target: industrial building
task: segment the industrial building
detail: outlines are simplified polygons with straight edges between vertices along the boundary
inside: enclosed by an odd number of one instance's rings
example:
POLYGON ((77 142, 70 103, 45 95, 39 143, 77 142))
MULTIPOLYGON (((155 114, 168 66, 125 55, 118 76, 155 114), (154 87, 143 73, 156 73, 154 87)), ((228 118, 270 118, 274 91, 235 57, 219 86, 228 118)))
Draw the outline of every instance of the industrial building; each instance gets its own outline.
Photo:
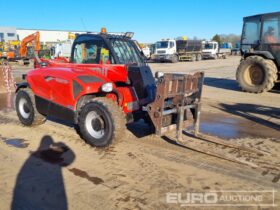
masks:
POLYGON ((7 41, 19 40, 18 39, 18 37, 16 27, 0 27, 0 42, 7 41))
POLYGON ((51 43, 60 41, 65 40, 69 39, 68 38, 69 33, 75 34, 76 33, 86 33, 86 31, 58 30, 35 29, 30 29, 11 27, 0 27, 0 42, 4 41, 21 40, 25 37, 37 31, 41 32, 40 33, 40 41, 44 43, 51 43))

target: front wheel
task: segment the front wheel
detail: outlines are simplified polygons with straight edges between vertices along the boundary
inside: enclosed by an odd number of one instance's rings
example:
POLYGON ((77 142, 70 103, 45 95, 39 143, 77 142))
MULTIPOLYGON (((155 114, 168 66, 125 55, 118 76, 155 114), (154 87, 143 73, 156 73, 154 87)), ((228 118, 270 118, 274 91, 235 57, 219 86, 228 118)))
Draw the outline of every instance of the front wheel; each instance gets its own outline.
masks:
POLYGON ((39 125, 44 123, 46 119, 45 116, 41 115, 37 110, 35 104, 35 97, 31 89, 26 88, 26 89, 19 90, 16 94, 15 103, 16 111, 19 119, 22 124, 28 126, 32 126, 39 125))
POLYGON ((177 63, 179 60, 178 56, 176 55, 174 55, 172 59, 172 63, 177 63))
POLYGON ((82 137, 86 142, 92 146, 103 147, 107 146, 112 143, 112 141, 117 139, 124 138, 125 130, 125 117, 121 109, 115 102, 110 99, 104 98, 96 98, 91 100, 82 107, 81 112, 79 116, 79 127, 82 137))

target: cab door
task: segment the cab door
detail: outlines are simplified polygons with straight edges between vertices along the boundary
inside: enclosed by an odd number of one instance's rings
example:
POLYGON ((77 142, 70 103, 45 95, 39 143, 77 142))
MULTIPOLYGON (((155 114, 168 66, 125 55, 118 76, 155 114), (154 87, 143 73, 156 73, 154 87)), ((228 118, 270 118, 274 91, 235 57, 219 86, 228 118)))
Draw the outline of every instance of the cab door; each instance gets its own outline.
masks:
POLYGON ((261 23, 261 18, 262 17, 259 16, 255 17, 245 18, 244 21, 242 34, 241 43, 241 47, 242 53, 248 52, 250 49, 259 50, 260 45, 260 41, 261 23))

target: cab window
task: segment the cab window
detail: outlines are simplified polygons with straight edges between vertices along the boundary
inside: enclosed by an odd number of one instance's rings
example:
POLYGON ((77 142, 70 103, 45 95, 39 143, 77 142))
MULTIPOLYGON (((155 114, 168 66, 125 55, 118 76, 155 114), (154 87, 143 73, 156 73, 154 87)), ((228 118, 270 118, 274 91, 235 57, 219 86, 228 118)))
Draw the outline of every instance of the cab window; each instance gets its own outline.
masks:
POLYGON ((242 39, 242 43, 245 44, 257 44, 259 40, 260 34, 260 28, 261 24, 260 23, 260 19, 258 18, 254 18, 250 20, 248 20, 244 23, 242 39))
POLYGON ((112 46, 115 53, 118 59, 120 64, 128 64, 143 63, 143 61, 140 56, 135 45, 132 41, 117 39, 111 39, 112 46))
POLYGON ((265 18, 263 22, 263 29, 262 38, 264 41, 264 43, 280 43, 280 15, 276 17, 273 17, 265 18))
POLYGON ((108 48, 102 38, 94 37, 87 36, 89 37, 82 37, 78 38, 75 43, 73 57, 72 62, 74 63, 95 64, 114 64, 115 62, 108 48))

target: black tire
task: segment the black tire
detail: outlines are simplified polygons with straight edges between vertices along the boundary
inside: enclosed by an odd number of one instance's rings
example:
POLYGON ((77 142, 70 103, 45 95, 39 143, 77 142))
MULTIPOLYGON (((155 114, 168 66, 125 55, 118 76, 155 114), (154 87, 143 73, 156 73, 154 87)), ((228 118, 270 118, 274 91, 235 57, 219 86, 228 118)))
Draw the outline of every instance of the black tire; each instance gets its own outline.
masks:
POLYGON ((202 55, 201 54, 197 54, 196 59, 196 61, 201 61, 202 59, 202 55))
POLYGON ((79 116, 79 127, 80 133, 82 137, 86 142, 92 146, 101 147, 105 147, 111 144, 113 140, 115 141, 120 139, 125 138, 126 130, 126 123, 125 116, 122 110, 118 105, 118 104, 110 99, 104 98, 94 98, 86 103, 81 109, 79 116))
POLYGON ((265 59, 259 56, 250 56, 241 62, 237 70, 236 75, 236 79, 243 91, 249 92, 252 93, 260 93, 268 91, 272 89, 276 80, 277 80, 277 68, 273 61, 271 60, 265 59))
POLYGON ((192 54, 191 60, 192 62, 196 61, 196 55, 194 54, 192 54))
POLYGON ((174 55, 171 61, 173 63, 177 63, 179 60, 177 55, 174 55))
POLYGON ((46 117, 42 115, 37 111, 35 103, 35 98, 33 93, 31 89, 27 88, 26 89, 22 89, 17 92, 16 94, 15 103, 17 115, 21 123, 26 126, 34 126, 43 124, 46 120, 46 117))

